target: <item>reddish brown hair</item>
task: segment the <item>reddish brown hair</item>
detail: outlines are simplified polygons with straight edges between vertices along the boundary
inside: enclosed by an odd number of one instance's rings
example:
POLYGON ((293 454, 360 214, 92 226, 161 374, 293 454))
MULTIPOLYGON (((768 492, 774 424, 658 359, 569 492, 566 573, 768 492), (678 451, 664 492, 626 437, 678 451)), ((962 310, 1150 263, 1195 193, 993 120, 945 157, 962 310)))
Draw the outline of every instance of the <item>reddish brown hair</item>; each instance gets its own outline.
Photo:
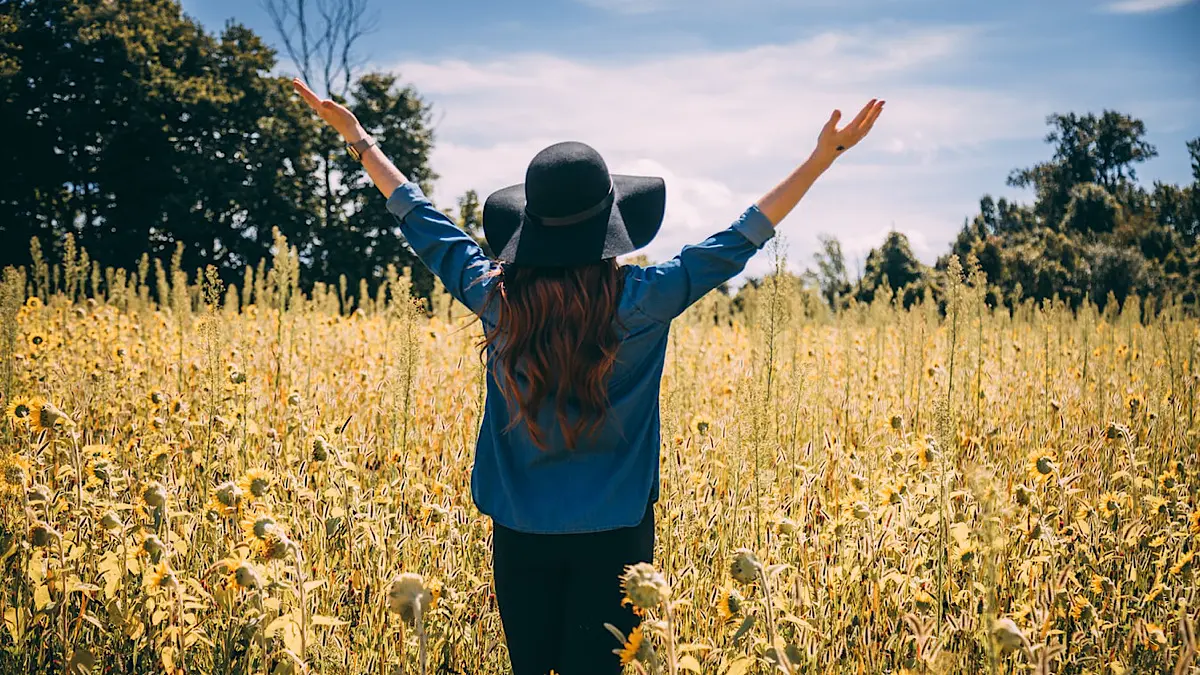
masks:
POLYGON ((496 325, 487 331, 480 345, 481 353, 494 346, 495 375, 510 409, 515 412, 505 432, 523 421, 536 447, 547 450, 544 433, 536 419, 541 405, 553 396, 557 420, 568 449, 574 449, 582 436, 595 434, 604 424, 608 407, 607 386, 619 346, 617 312, 624 276, 614 258, 586 265, 561 268, 505 264, 494 269, 495 282, 488 293, 487 305, 495 308, 496 325), (580 413, 574 424, 568 420, 568 409, 573 403, 580 413))

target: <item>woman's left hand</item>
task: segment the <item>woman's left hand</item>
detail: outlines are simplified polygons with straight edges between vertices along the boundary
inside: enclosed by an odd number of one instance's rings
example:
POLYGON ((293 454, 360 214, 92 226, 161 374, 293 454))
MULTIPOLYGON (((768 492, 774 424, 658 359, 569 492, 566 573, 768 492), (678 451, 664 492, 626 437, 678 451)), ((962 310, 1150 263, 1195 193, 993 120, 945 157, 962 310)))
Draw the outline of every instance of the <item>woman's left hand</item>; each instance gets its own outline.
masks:
POLYGON ((362 139, 365 134, 353 113, 344 106, 330 99, 321 99, 302 81, 298 78, 294 78, 292 82, 294 88, 314 111, 349 142, 362 139))
POLYGON ((839 130, 837 125, 841 118, 841 110, 834 110, 830 118, 821 130, 818 140, 817 149, 818 154, 830 158, 834 158, 855 145, 865 137, 871 129, 882 111, 885 101, 871 99, 851 122, 839 130))

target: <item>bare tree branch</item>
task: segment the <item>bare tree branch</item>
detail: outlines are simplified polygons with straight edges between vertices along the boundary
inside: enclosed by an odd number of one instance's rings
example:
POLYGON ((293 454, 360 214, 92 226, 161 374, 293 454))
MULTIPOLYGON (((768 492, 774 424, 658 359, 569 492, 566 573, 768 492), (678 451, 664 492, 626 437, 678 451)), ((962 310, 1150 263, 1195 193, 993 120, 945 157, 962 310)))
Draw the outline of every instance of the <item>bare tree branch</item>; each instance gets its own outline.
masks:
POLYGON ((285 52, 307 82, 323 90, 325 96, 336 95, 345 97, 357 72, 366 61, 355 56, 355 46, 362 37, 372 30, 376 15, 367 16, 369 0, 260 0, 281 40, 285 52))

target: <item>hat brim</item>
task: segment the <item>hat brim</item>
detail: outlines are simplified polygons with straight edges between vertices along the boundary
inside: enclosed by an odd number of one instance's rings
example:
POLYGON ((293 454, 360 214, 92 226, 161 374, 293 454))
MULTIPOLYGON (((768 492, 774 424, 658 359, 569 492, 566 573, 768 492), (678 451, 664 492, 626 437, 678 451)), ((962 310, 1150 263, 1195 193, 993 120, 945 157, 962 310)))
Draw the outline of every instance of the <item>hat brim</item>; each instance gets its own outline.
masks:
POLYGON ((498 260, 515 264, 535 266, 576 266, 628 254, 648 244, 660 229, 665 211, 665 182, 661 178, 613 174, 614 198, 612 206, 584 222, 567 226, 545 226, 526 213, 524 184, 513 185, 494 192, 485 200, 482 222, 485 238, 498 260))

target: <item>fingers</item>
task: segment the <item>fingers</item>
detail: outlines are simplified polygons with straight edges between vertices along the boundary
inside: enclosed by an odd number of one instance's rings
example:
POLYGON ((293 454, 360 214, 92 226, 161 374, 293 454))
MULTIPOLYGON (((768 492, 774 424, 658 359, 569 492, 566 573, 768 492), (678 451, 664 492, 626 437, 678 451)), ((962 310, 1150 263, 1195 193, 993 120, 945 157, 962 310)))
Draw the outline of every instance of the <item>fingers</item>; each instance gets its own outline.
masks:
POLYGON ((294 78, 292 82, 295 89, 305 101, 309 105, 314 108, 317 108, 321 102, 320 98, 302 81, 298 78, 294 78))
POLYGON ((877 99, 871 99, 860 111, 849 126, 852 128, 856 128, 862 125, 874 108, 877 101, 877 99))
POLYGON ((837 129, 837 124, 841 116, 841 110, 835 109, 832 113, 829 119, 824 126, 821 133, 834 133, 837 129))
POLYGON ((873 108, 862 126, 862 134, 865 135, 873 126, 875 122, 879 117, 883 109, 884 101, 879 101, 873 108))

